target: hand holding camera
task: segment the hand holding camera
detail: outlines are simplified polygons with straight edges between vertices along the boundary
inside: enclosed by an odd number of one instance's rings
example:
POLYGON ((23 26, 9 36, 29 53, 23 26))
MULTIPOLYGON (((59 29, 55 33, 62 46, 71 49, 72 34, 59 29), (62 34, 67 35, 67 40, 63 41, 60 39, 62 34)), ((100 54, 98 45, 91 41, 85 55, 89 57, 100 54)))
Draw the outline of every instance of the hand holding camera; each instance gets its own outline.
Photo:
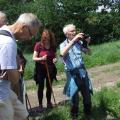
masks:
POLYGON ((83 38, 79 40, 83 41, 82 42, 82 46, 85 48, 88 48, 88 44, 90 43, 91 39, 89 35, 87 34, 83 34, 83 38))
POLYGON ((88 44, 90 43, 91 39, 89 35, 87 34, 82 33, 78 33, 73 39, 72 42, 79 42, 80 41, 82 46, 85 48, 88 48, 88 44))
POLYGON ((91 37, 88 35, 84 34, 82 39, 79 41, 81 41, 82 51, 87 54, 91 55, 91 51, 89 47, 88 46, 91 40, 91 37))
POLYGON ((73 40, 71 41, 76 42, 83 38, 84 33, 78 33, 73 39, 73 40))

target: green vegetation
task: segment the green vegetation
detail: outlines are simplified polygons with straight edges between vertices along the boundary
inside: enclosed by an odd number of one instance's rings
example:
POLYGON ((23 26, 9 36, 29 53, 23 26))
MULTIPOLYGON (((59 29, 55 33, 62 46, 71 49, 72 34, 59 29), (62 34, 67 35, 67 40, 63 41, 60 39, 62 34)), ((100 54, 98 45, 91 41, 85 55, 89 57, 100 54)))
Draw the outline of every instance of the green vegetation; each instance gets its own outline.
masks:
MULTIPOLYGON (((84 55, 84 60, 87 68, 93 67, 94 66, 98 66, 106 64, 113 63, 119 61, 120 61, 120 41, 114 41, 112 42, 106 43, 99 45, 94 46, 90 46, 90 47, 92 50, 92 55, 88 56, 90 55, 84 55)), ((31 79, 33 77, 34 65, 34 61, 32 59, 32 54, 28 53, 30 54, 26 53, 28 54, 25 54, 25 56, 27 59, 27 63, 25 71, 25 80, 31 79)), ((62 72, 64 72, 64 68, 59 56, 59 49, 57 53, 58 55, 58 61, 56 65, 58 70, 58 75, 62 72)))
MULTIPOLYGON (((90 117, 94 120, 119 120, 120 118, 120 83, 118 83, 117 86, 116 86, 112 88, 103 88, 101 91, 95 92, 93 96, 92 97, 93 108, 92 109, 92 114, 90 117)), ((98 65, 98 66, 100 65, 112 63, 119 61, 120 59, 119 52, 120 54, 120 41, 115 41, 107 43, 106 43, 99 45, 94 46, 90 46, 92 50, 92 55, 90 56, 84 56, 85 62, 87 67, 92 67, 98 65)), ((38 116, 36 117, 40 120, 48 120, 46 119, 53 120, 71 120, 69 110, 70 104, 69 106, 70 102, 69 100, 67 101, 63 101, 58 104, 58 106, 51 110, 47 110, 42 113, 38 116)), ((79 113, 78 120, 86 120, 86 117, 83 112, 82 98, 80 96, 79 113)), ((26 57, 29 58, 28 60, 28 68, 34 68, 35 67, 30 65, 33 65, 32 56, 31 54, 26 54, 26 57), (30 63, 31 61, 31 64, 29 64, 30 63)), ((63 72, 63 66, 59 59, 57 65, 58 70, 58 74, 60 74, 60 72, 63 72), (60 70, 59 68, 60 66, 60 70)), ((59 82, 54 82, 54 85, 62 84, 66 81, 63 79, 59 82)), ((32 85, 26 88, 29 90, 36 90, 36 87, 32 87, 34 86, 32 85)), ((58 57, 59 55, 59 49, 58 51, 58 57)), ((30 119, 33 120, 33 118, 30 119)), ((115 67, 114 69, 116 69, 115 67)), ((31 69, 27 69, 29 70, 31 69)))
MULTIPOLYGON (((120 5, 119 0, 82 0, 0 0, 0 10, 5 11, 8 17, 9 23, 13 23, 19 15, 24 12, 32 12, 36 14, 40 19, 44 25, 52 29, 56 36, 57 46, 61 43, 64 37, 62 30, 63 26, 68 23, 74 23, 77 27, 78 31, 84 32, 92 37, 92 47, 91 45, 92 52, 92 56, 84 56, 85 63, 87 68, 116 62, 120 60, 120 42, 116 40, 120 39, 120 5), (96 11, 99 6, 105 6, 101 12, 97 13, 96 11), (111 10, 109 13, 106 8, 110 8, 111 10), (109 41, 113 42, 105 43, 109 41), (97 44, 99 45, 93 46, 93 45, 97 44)), ((92 99, 93 103, 93 111, 92 116, 94 120, 120 120, 120 83, 118 83, 116 88, 110 89, 103 89, 102 91, 95 93, 92 99)), ((69 101, 60 103, 60 105, 51 111, 49 110, 40 115, 38 119, 41 120, 70 120, 69 109, 69 101)), ((32 57, 32 53, 25 53, 25 57, 27 58, 27 63, 25 71, 25 80, 29 80, 29 79, 33 78, 34 64, 32 57)), ((19 47, 26 52, 33 50, 34 40, 33 40, 28 43, 18 43, 19 47)), ((58 50, 58 60, 57 64, 58 71, 58 75, 65 70, 59 56, 59 48, 58 50)), ((83 107, 80 102, 80 107, 79 116, 78 120, 85 120, 85 117, 83 113, 83 107)), ((36 89, 36 86, 30 85, 26 88, 31 90, 36 89)), ((54 82, 54 85, 63 84, 64 80, 63 78, 60 82, 54 82)), ((38 39, 40 41, 40 34, 38 39)))
POLYGON ((119 56, 120 52, 120 41, 114 42, 113 40, 112 42, 101 44, 102 45, 91 46, 92 54, 91 56, 87 56, 83 57, 86 59, 84 59, 86 63, 87 68, 88 67, 92 67, 98 65, 96 66, 101 65, 112 63, 119 61, 120 61, 120 54, 119 56))
MULTIPOLYGON (((93 97, 92 98, 93 107, 92 108, 92 115, 90 117, 94 120, 119 120, 120 118, 120 88, 119 84, 120 84, 119 82, 118 85, 113 88, 108 88, 110 89, 105 88, 98 92, 94 93, 93 97)), ((64 101, 60 103, 59 102, 58 106, 51 110, 48 110, 39 115, 39 119, 42 120, 48 120, 46 119, 53 120, 71 120, 70 117, 69 111, 69 107, 70 101, 64 101)), ((83 112, 82 98, 80 96, 79 113, 78 120, 86 120, 86 118, 83 112)))
MULTIPOLYGON (((55 33, 57 41, 57 46, 63 41, 64 37, 62 30, 62 29, 64 25, 70 23, 74 23, 79 31, 85 32, 86 34, 90 34, 93 40, 92 44, 98 44, 110 41, 113 39, 119 39, 120 37, 120 5, 119 0, 68 0, 18 0, 0 0, 0 10, 6 12, 8 17, 9 23, 13 23, 21 13, 26 12, 30 12, 35 13, 42 22, 44 26, 49 27, 55 33), (99 7, 100 6, 104 6, 101 11, 98 12, 96 11, 99 7), (109 13, 108 9, 110 9, 109 13)), ((23 43, 19 45, 22 49, 23 47, 25 51, 32 51, 32 49, 34 42, 30 41, 31 44, 25 44, 23 43)), ((39 37, 38 41, 39 39, 40 41, 40 35, 39 37)))
POLYGON ((32 59, 32 54, 28 53, 30 54, 25 54, 25 56, 27 60, 27 62, 25 70, 25 78, 24 76, 25 80, 27 80, 33 78, 34 66, 34 61, 32 59))

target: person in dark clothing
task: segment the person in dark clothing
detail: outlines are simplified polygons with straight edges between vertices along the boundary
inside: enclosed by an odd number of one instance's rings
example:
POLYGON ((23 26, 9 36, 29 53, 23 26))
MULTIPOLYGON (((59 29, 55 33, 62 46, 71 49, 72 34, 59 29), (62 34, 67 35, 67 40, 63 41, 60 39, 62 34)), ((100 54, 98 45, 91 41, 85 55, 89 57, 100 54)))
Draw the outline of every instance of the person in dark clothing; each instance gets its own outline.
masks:
POLYGON ((36 77, 34 76, 36 83, 38 86, 38 92, 39 108, 40 112, 43 108, 42 99, 43 101, 43 96, 44 84, 46 78, 46 88, 47 88, 46 92, 47 104, 47 108, 52 108, 52 105, 53 107, 51 100, 52 88, 51 84, 52 86, 53 79, 57 78, 56 77, 57 70, 55 64, 57 60, 56 57, 55 39, 54 33, 47 29, 44 29, 41 37, 41 41, 36 43, 34 48, 33 59, 36 63, 35 62, 36 68, 35 67, 36 71, 36 77), (47 72, 46 65, 47 65, 49 71, 50 77, 50 82, 49 80, 47 72))
POLYGON ((19 100, 23 103, 26 101, 24 99, 25 95, 24 97, 25 93, 24 94, 25 90, 24 77, 23 79, 24 75, 25 68, 27 61, 23 54, 23 53, 18 47, 17 51, 17 55, 18 65, 18 70, 20 74, 19 83, 18 82, 19 86, 19 92, 18 96, 19 100))

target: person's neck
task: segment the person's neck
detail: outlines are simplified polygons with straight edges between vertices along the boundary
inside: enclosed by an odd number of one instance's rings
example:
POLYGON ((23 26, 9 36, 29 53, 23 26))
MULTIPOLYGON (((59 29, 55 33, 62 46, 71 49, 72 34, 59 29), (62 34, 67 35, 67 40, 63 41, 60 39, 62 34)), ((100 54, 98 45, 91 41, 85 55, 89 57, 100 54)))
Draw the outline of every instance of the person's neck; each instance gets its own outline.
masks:
POLYGON ((12 25, 8 25, 8 27, 13 34, 13 36, 16 32, 15 25, 14 24, 12 25))
POLYGON ((46 44, 43 46, 47 49, 51 48, 50 47, 50 44, 46 44))
POLYGON ((12 24, 14 25, 8 25, 8 27, 16 39, 18 39, 18 38, 19 34, 18 36, 20 29, 20 25, 17 23, 12 24))

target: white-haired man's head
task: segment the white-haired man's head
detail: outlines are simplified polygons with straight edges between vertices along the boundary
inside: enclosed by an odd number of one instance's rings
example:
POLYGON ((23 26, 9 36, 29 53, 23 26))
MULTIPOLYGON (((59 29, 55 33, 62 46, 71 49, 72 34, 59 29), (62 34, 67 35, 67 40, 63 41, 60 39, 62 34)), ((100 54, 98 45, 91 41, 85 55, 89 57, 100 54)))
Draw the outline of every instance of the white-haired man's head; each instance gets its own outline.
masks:
POLYGON ((22 14, 21 14, 17 20, 14 25, 15 26, 14 30, 15 28, 17 30, 17 34, 15 34, 15 36, 17 39, 24 40, 30 40, 33 36, 37 36, 35 35, 37 34, 39 30, 42 25, 42 24, 38 18, 37 17, 37 16, 32 13, 24 13, 22 14))
POLYGON ((0 12, 0 27, 1 27, 6 24, 7 24, 7 17, 5 13, 1 11, 0 12))
POLYGON ((65 25, 63 29, 63 31, 65 35, 67 38, 67 39, 71 40, 75 37, 76 33, 76 26, 73 24, 67 24, 69 25, 65 25))
POLYGON ((21 14, 16 22, 19 23, 23 23, 31 28, 37 27, 41 27, 42 24, 41 23, 37 17, 37 16, 32 13, 24 13, 22 14, 21 14))
POLYGON ((76 26, 73 24, 67 24, 69 25, 65 25, 63 28, 63 31, 65 35, 68 33, 71 28, 75 28, 76 30, 76 26))

